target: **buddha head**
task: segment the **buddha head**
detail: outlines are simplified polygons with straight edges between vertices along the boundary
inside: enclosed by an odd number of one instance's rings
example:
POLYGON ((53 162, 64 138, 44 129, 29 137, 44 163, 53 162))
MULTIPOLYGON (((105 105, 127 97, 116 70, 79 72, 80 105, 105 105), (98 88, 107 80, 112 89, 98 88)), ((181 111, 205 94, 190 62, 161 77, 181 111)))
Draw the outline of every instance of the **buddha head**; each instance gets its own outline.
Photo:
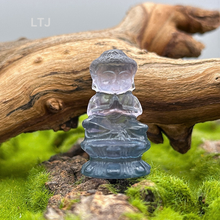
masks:
POLYGON ((134 60, 130 58, 122 51, 117 49, 112 49, 114 50, 109 50, 102 53, 100 57, 93 61, 90 66, 90 71, 93 83, 91 88, 97 92, 101 92, 111 94, 120 94, 124 93, 128 91, 132 91, 135 89, 134 82, 134 77, 137 70, 137 64, 134 60))

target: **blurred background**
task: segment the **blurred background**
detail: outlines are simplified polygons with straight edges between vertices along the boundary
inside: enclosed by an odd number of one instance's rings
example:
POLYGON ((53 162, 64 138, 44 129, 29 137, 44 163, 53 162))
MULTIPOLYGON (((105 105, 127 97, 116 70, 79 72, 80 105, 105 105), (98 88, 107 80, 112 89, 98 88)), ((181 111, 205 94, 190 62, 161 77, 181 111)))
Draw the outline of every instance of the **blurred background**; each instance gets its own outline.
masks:
MULTIPOLYGON (((45 1, 41 0, 0 0, 0 42, 8 41, 12 41, 22 37, 25 37, 31 39, 37 39, 57 35, 85 31, 106 29, 117 25, 124 17, 127 11, 133 6, 146 1, 136 0, 75 0, 49 0, 45 1)), ((199 58, 201 59, 206 58, 220 58, 220 27, 218 30, 212 31, 203 35, 195 34, 195 38, 205 44, 206 47, 199 58)), ((175 4, 184 5, 189 5, 210 10, 220 10, 220 0, 159 0, 151 0, 151 2, 175 5, 175 4)))

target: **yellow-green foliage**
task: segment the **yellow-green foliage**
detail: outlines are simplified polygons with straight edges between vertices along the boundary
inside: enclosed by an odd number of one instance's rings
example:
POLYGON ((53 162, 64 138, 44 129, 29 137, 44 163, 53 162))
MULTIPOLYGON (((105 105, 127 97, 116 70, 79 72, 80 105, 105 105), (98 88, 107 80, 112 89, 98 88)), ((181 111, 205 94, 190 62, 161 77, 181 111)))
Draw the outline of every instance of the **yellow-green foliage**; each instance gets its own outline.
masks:
POLYGON ((0 220, 14 219, 33 220, 37 219, 38 220, 43 219, 43 212, 46 207, 49 197, 51 196, 45 186, 48 176, 43 167, 34 167, 38 164, 48 159, 54 154, 67 151, 76 141, 80 137, 84 137, 84 131, 81 124, 82 120, 87 116, 82 116, 78 128, 67 132, 58 131, 60 132, 46 131, 22 134, 0 145, 0 216, 0 220))
POLYGON ((65 152, 76 142, 79 137, 84 137, 84 130, 82 127, 81 123, 87 116, 85 115, 80 117, 79 125, 77 129, 73 129, 67 132, 60 131, 56 132, 51 130, 45 131, 40 131, 32 133, 22 134, 16 137, 11 139, 0 145, 0 177, 7 176, 25 176, 32 167, 41 162, 47 160, 53 155, 61 152, 65 152))
POLYGON ((204 182, 200 190, 199 191, 200 199, 206 203, 203 204, 201 203, 203 210, 205 213, 204 219, 207 220, 211 219, 215 220, 219 220, 220 218, 220 181, 216 180, 209 180, 204 182))
POLYGON ((192 211, 190 210, 195 210, 196 212, 196 201, 188 185, 181 179, 175 176, 170 175, 166 174, 163 172, 159 172, 155 171, 157 172, 153 172, 151 176, 149 176, 149 180, 150 178, 156 184, 158 191, 158 195, 159 193, 161 197, 163 202, 163 205, 168 207, 169 205, 174 211, 178 211, 182 213, 188 213, 192 211))
POLYGON ((138 208, 138 210, 142 213, 146 215, 148 215, 148 213, 147 209, 146 204, 143 200, 136 198, 132 199, 131 198, 130 202, 134 207, 138 208))
POLYGON ((48 200, 51 196, 51 195, 48 190, 44 187, 46 181, 48 180, 49 174, 45 172, 43 167, 40 167, 36 168, 32 168, 29 173, 28 177, 27 177, 25 194, 26 202, 27 205, 29 210, 36 212, 43 210, 45 208, 45 204, 47 204, 48 200), (41 168, 42 170, 42 171, 40 170, 41 168))
POLYGON ((220 218, 220 198, 218 198, 214 200, 207 208, 205 213, 204 220, 219 220, 220 218))
POLYGON ((201 188, 199 193, 205 201, 206 204, 211 204, 214 200, 219 198, 220 196, 220 181, 216 180, 207 180, 209 181, 204 181, 201 188))
POLYGON ((195 126, 193 131, 192 144, 191 149, 185 154, 181 154, 175 151, 170 147, 168 139, 165 136, 163 144, 152 144, 150 150, 143 155, 143 159, 149 163, 150 163, 153 168, 157 167, 165 171, 169 174, 174 174, 182 179, 184 179, 188 182, 190 186, 197 188, 199 183, 201 186, 201 181, 207 180, 211 178, 218 179, 220 175, 220 160, 214 160, 212 155, 206 155, 203 150, 197 147, 205 140, 216 140, 220 139, 220 125, 215 122, 208 122, 206 123, 202 123, 195 126))
POLYGON ((137 208, 142 213, 146 215, 149 215, 149 211, 147 210, 154 210, 155 205, 159 204, 161 199, 159 194, 157 193, 159 192, 156 186, 149 186, 142 184, 143 181, 143 183, 147 182, 143 180, 138 183, 142 183, 135 187, 131 187, 127 189, 126 194, 128 196, 129 200, 130 203, 137 208), (146 201, 145 198, 149 193, 150 191, 154 196, 154 200, 156 201, 150 202, 146 201))
POLYGON ((124 215, 130 219, 133 220, 146 220, 146 216, 142 213, 125 213, 124 215))
POLYGON ((220 159, 214 159, 212 154, 206 154, 205 151, 197 147, 205 140, 216 140, 220 139, 220 125, 215 122, 209 122, 196 125, 194 129, 192 141, 192 147, 190 151, 183 155, 175 151, 170 147, 168 139, 164 137, 165 140, 163 144, 152 144, 150 150, 143 155, 143 159, 149 163, 152 167, 151 174, 139 180, 149 180, 155 183, 155 187, 146 187, 144 191, 151 188, 155 196, 154 200, 157 204, 157 209, 152 213, 147 214, 147 210, 152 206, 152 202, 145 202, 142 193, 143 189, 138 188, 130 188, 126 191, 131 203, 135 206, 144 214, 153 219, 181 219, 185 220, 192 219, 203 219, 205 220, 220 219, 220 207, 219 203, 220 191, 220 182, 219 178, 220 174, 220 159))
POLYGON ((188 213, 190 214, 183 215, 179 212, 174 211, 171 207, 166 207, 161 210, 158 210, 156 211, 154 216, 150 218, 153 220, 200 220, 201 218, 197 216, 197 215, 193 213, 188 213))
MULTIPOLYGON (((137 208, 143 213, 154 217, 158 212, 151 214, 146 211, 150 209, 152 213, 157 206, 158 210, 161 207, 171 207, 166 211, 166 215, 169 210, 173 212, 177 212, 182 214, 182 218, 184 214, 188 214, 192 212, 198 213, 199 209, 197 202, 192 193, 188 185, 184 181, 177 177, 167 174, 163 171, 158 170, 154 170, 151 175, 145 178, 152 181, 155 185, 148 186, 147 183, 145 187, 142 183, 139 187, 130 187, 126 193, 129 198, 130 203, 137 208), (145 201, 146 196, 150 191, 154 196, 153 201, 149 202, 145 201)), ((141 180, 140 184, 141 183, 147 181, 141 180)))
POLYGON ((29 174, 27 178, 16 178, 10 177, 1 179, 0 184, 0 208, 1 212, 0 213, 0 219, 4 220, 11 219, 9 220, 16 219, 14 220, 20 219, 24 220, 35 219, 42 219, 42 212, 45 208, 51 195, 45 187, 45 183, 48 179, 48 175, 45 171, 43 167, 37 167, 31 169, 29 174))
POLYGON ((163 208, 162 210, 158 211, 157 210, 154 217, 151 218, 154 220, 183 220, 183 216, 180 213, 176 212, 169 207, 165 208, 167 207, 163 208))

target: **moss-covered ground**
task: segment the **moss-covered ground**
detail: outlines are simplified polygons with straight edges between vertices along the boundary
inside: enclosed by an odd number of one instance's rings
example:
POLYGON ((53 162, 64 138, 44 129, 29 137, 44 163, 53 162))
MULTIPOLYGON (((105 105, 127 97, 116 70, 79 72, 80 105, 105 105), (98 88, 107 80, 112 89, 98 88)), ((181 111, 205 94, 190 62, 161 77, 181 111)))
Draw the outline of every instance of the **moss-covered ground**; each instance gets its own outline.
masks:
POLYGON ((22 134, 0 145, 0 220, 15 220, 19 219, 26 220, 38 220, 43 219, 43 212, 47 205, 48 200, 51 196, 49 192, 45 187, 45 183, 48 179, 48 175, 43 167, 37 165, 42 162, 49 159, 53 155, 58 153, 65 152, 77 141, 77 139, 84 136, 84 131, 81 124, 82 120, 87 116, 82 116, 80 119, 79 125, 77 129, 73 129, 68 132, 41 131, 27 134, 22 134))
MULTIPOLYGON (((163 144, 152 144, 151 149, 143 155, 143 159, 149 163, 152 167, 151 173, 146 177, 140 179, 140 181, 152 181, 156 185, 153 187, 145 187, 145 194, 143 195, 149 194, 149 190, 153 191, 155 197, 153 202, 146 202, 141 193, 140 187, 127 189, 127 194, 130 198, 130 202, 140 210, 144 214, 153 220, 192 220, 190 219, 216 220, 220 220, 220 159, 217 154, 207 154, 203 149, 199 147, 205 140, 216 140, 220 139, 220 126, 219 122, 207 122, 196 125, 193 132, 191 150, 187 153, 183 155, 175 151, 170 147, 169 142, 166 138, 163 144)), ((133 219, 142 219, 142 217, 138 218, 135 215, 133 219)))
MULTIPOLYGON (((140 179, 140 181, 149 181, 154 182, 154 186, 144 187, 145 195, 153 191, 154 197, 152 201, 146 200, 143 196, 142 189, 138 187, 129 188, 126 193, 129 197, 130 202, 141 211, 137 214, 127 214, 130 218, 135 220, 147 218, 154 220, 179 220, 201 219, 208 220, 220 220, 220 160, 215 155, 206 153, 198 146, 205 140, 216 140, 220 139, 220 124, 216 122, 208 122, 196 125, 193 132, 192 147, 190 151, 183 155, 176 152, 171 148, 167 139, 165 138, 164 144, 152 144, 151 149, 146 152, 143 157, 152 167, 151 174, 146 177, 140 179)), ((4 220, 11 219, 43 219, 43 212, 46 207, 48 199, 51 195, 46 189, 44 185, 48 178, 48 175, 42 166, 35 166, 48 159, 54 154, 67 151, 79 137, 83 137, 84 132, 80 123, 78 128, 65 133, 63 132, 44 131, 27 134, 22 134, 0 145, 0 219, 4 220)), ((80 118, 80 122, 86 117, 84 116, 80 118)))

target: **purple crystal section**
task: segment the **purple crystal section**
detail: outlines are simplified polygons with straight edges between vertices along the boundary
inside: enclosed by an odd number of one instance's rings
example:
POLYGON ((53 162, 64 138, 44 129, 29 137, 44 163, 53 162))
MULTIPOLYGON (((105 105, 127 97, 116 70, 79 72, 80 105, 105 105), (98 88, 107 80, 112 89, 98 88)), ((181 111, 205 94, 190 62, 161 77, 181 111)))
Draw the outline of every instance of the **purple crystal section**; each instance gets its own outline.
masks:
POLYGON ((113 50, 105 51, 102 55, 91 63, 90 70, 93 82, 92 87, 97 93, 90 99, 88 106, 87 113, 89 117, 82 122, 85 129, 85 138, 80 146, 90 155, 90 159, 82 168, 82 173, 87 176, 98 178, 115 179, 121 179, 139 177, 150 173, 150 165, 145 162, 141 159, 142 154, 150 148, 150 143, 147 138, 146 134, 148 126, 137 121, 136 117, 142 114, 142 108, 140 102, 132 93, 134 89, 134 77, 137 70, 137 65, 135 61, 128 57, 120 50, 115 49, 113 50))

